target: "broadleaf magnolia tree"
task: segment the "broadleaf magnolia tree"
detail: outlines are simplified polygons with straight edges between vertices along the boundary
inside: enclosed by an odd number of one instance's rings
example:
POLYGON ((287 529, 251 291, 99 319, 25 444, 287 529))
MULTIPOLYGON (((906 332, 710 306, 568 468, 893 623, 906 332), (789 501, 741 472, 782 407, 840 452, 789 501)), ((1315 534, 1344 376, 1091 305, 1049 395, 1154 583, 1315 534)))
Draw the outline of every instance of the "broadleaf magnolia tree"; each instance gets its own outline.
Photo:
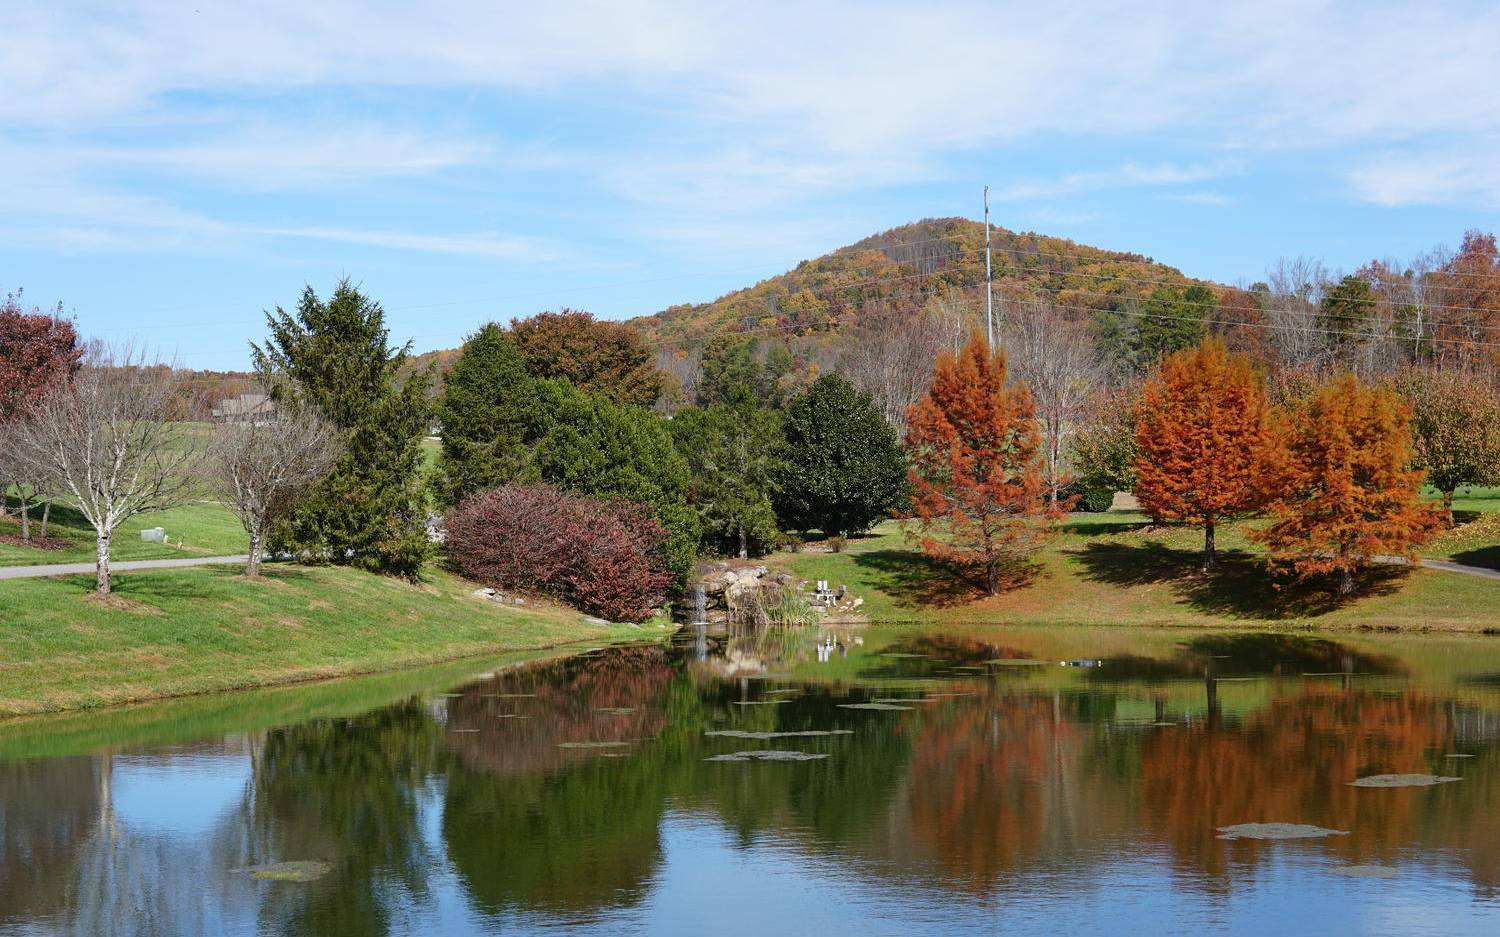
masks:
POLYGON ((1365 385, 1347 373, 1326 382, 1314 396, 1291 415, 1283 431, 1287 456, 1284 480, 1268 509, 1275 523, 1250 535, 1270 549, 1270 565, 1289 568, 1300 577, 1337 572, 1340 596, 1353 592, 1355 571, 1382 555, 1399 555, 1415 561, 1417 547, 1430 540, 1442 523, 1440 509, 1419 499, 1424 473, 1410 469, 1412 450, 1409 413, 1390 389, 1365 385))
POLYGON ((282 394, 270 417, 218 426, 208 449, 208 464, 221 496, 240 520, 250 540, 246 576, 259 576, 264 543, 272 525, 291 516, 301 496, 319 482, 341 454, 340 434, 320 413, 282 394))
POLYGON ((1143 508, 1154 517, 1188 521, 1204 528, 1203 569, 1212 569, 1216 560, 1215 533, 1219 523, 1253 510, 1263 502, 1266 476, 1274 455, 1267 406, 1261 383, 1245 357, 1230 354, 1220 339, 1209 338, 1196 347, 1170 354, 1144 384, 1137 410, 1136 494, 1143 508))
POLYGON ((816 528, 828 536, 860 533, 902 505, 906 495, 906 461, 895 431, 878 410, 870 394, 860 391, 840 374, 820 376, 807 390, 793 399, 786 409, 782 430, 785 443, 775 501, 778 514, 789 528, 805 531, 816 528))
POLYGON ((149 363, 128 347, 116 349, 94 346, 71 381, 59 383, 32 407, 23 431, 18 435, 22 460, 33 472, 48 479, 71 498, 96 533, 96 589, 103 596, 111 592, 110 551, 112 536, 122 523, 140 514, 166 509, 180 503, 190 491, 201 457, 200 449, 182 424, 171 419, 176 401, 176 378, 172 368, 149 363))
POLYGON ((1039 428, 1031 395, 1025 385, 1008 383, 1005 355, 977 336, 957 355, 939 355, 930 389, 909 411, 905 445, 912 465, 913 517, 906 528, 927 555, 940 562, 978 574, 991 595, 999 591, 1004 570, 1031 555, 1051 532, 1045 521, 1057 515, 1045 503, 1046 484, 1042 469, 1039 428))

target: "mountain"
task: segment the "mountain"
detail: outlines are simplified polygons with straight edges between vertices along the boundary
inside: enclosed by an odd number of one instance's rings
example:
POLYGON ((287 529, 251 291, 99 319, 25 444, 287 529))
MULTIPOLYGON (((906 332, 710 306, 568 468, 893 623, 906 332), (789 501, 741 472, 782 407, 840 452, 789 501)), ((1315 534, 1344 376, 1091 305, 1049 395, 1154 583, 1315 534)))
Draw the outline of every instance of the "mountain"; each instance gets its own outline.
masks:
MULTIPOLYGON (((718 334, 739 332, 795 339, 848 330, 873 310, 899 308, 918 311, 933 297, 959 298, 969 303, 982 302, 985 267, 983 223, 957 217, 925 220, 894 228, 795 266, 792 270, 706 303, 672 306, 656 314, 630 320, 651 343, 663 347, 693 347, 718 334)), ((1044 299, 1082 316, 1092 310, 1117 309, 1164 286, 1181 288, 1197 283, 1176 269, 1139 254, 1106 250, 1062 239, 992 227, 991 240, 996 299, 1020 295, 1044 299)))

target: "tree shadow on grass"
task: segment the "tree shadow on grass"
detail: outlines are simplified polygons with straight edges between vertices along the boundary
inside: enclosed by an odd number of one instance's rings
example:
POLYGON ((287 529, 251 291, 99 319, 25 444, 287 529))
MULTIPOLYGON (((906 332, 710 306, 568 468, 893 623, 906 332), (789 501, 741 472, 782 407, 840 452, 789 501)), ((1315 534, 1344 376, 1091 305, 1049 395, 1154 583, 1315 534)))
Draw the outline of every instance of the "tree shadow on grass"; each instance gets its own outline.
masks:
POLYGON ((1462 551, 1452 554, 1449 558, 1453 562, 1465 565, 1500 570, 1500 545, 1493 545, 1462 551))
MULTIPOLYGON (((262 576, 256 579, 245 578, 243 564, 219 566, 189 567, 174 569, 116 572, 111 574, 111 594, 121 599, 155 604, 162 601, 223 598, 225 588, 239 593, 252 602, 260 589, 275 589, 285 585, 305 581, 310 578, 307 572, 298 568, 275 566, 262 566, 262 576), (172 575, 185 572, 207 573, 209 575, 172 575)), ((84 599, 94 594, 95 576, 90 573, 66 577, 65 581, 84 599)))
POLYGON ((1095 537, 1122 534, 1144 530, 1152 526, 1151 521, 1138 518, 1127 519, 1123 518, 1111 519, 1100 517, 1093 517, 1086 519, 1076 519, 1070 517, 1057 525, 1063 533, 1084 537, 1095 537))
POLYGON ((1332 576, 1297 582, 1276 576, 1249 554, 1234 552, 1220 553, 1215 570, 1206 573, 1199 568, 1200 552, 1174 549, 1158 544, 1130 545, 1090 542, 1074 553, 1082 563, 1086 580, 1125 586, 1168 584, 1176 595, 1200 612, 1238 618, 1276 619, 1317 617, 1373 596, 1391 594, 1412 573, 1408 567, 1377 566, 1357 573, 1353 594, 1338 596, 1332 576))
MULTIPOLYGON (((916 550, 884 549, 849 555, 857 565, 871 571, 870 586, 895 597, 896 604, 908 608, 924 607, 949 608, 967 604, 987 596, 984 586, 966 571, 937 561, 916 550)), ((1040 565, 1027 563, 1015 565, 1004 571, 1000 592, 1023 587, 1034 581, 1040 571, 1040 565)))

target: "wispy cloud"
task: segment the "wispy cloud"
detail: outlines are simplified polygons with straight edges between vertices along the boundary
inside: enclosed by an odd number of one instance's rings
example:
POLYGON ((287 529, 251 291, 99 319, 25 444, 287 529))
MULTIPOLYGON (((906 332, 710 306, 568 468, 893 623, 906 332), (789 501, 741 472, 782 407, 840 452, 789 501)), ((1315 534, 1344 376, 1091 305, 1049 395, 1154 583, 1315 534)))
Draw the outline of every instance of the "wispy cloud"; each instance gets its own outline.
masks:
POLYGON ((1222 207, 1232 204, 1234 200, 1232 197, 1216 192, 1201 191, 1197 192, 1166 193, 1159 196, 1164 200, 1198 205, 1222 207))
POLYGON ((1166 163, 1147 165, 1129 163, 1111 169, 1071 173, 1048 179, 1037 179, 1019 182, 993 189, 990 197, 996 201, 1027 201, 1117 189, 1189 184, 1220 178, 1235 171, 1235 165, 1230 163, 1207 165, 1181 165, 1166 163))
POLYGON ((90 145, 72 147, 67 155, 81 167, 184 174, 261 191, 282 189, 352 185, 390 177, 426 175, 491 158, 491 145, 454 136, 375 124, 260 120, 222 132, 197 128, 195 138, 172 144, 149 142, 132 144, 90 145))
POLYGON ((282 227, 278 228, 242 228, 244 233, 283 238, 308 239, 376 247, 390 250, 474 256, 529 263, 555 262, 565 256, 560 249, 531 238, 491 234, 458 235, 426 234, 359 229, 282 227))
POLYGON ((1400 206, 1418 204, 1479 204, 1492 209, 1500 207, 1500 162, 1496 159, 1493 139, 1474 148, 1457 151, 1450 148, 1384 154, 1351 169, 1347 177, 1351 190, 1357 198, 1382 206, 1400 206))

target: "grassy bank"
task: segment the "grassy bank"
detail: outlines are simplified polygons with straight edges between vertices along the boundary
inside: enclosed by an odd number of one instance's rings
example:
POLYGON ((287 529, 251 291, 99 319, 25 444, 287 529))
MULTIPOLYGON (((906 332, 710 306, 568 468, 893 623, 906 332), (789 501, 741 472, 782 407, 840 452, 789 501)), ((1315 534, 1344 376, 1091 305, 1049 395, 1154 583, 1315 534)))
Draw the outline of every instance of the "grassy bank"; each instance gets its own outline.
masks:
MULTIPOLYGON (((248 550, 248 538, 234 514, 223 505, 211 502, 195 502, 165 511, 141 515, 126 522, 113 536, 111 555, 116 560, 140 560, 242 554, 248 550), (157 527, 164 528, 170 544, 141 541, 140 531, 157 527)), ((93 561, 95 556, 95 532, 75 508, 60 503, 53 506, 47 537, 67 542, 61 549, 44 549, 0 540, 0 566, 44 565, 93 561)), ((0 518, 0 536, 19 537, 20 521, 14 517, 0 518)), ((33 535, 39 535, 40 506, 33 506, 33 535)))
POLYGON ((1113 513, 1105 515, 1075 515, 1040 556, 1033 572, 1000 595, 988 598, 929 562, 903 538, 895 524, 882 525, 870 536, 851 540, 844 553, 781 553, 770 562, 806 579, 825 579, 846 585, 865 600, 865 610, 873 620, 944 624, 1095 624, 1194 627, 1282 627, 1479 632, 1500 628, 1500 583, 1442 571, 1379 568, 1363 578, 1357 595, 1341 601, 1322 588, 1278 588, 1254 557, 1241 530, 1221 531, 1221 565, 1215 574, 1198 572, 1201 532, 1190 527, 1153 528, 1137 513, 1113 513))
POLYGON ((660 627, 593 624, 575 611, 557 608, 508 609, 471 596, 472 585, 435 571, 420 586, 348 569, 272 567, 262 581, 246 580, 233 568, 207 567, 118 576, 114 600, 105 605, 89 597, 89 577, 0 582, 0 715, 38 713, 226 690, 267 686, 582 642, 604 642, 662 634, 660 627))

